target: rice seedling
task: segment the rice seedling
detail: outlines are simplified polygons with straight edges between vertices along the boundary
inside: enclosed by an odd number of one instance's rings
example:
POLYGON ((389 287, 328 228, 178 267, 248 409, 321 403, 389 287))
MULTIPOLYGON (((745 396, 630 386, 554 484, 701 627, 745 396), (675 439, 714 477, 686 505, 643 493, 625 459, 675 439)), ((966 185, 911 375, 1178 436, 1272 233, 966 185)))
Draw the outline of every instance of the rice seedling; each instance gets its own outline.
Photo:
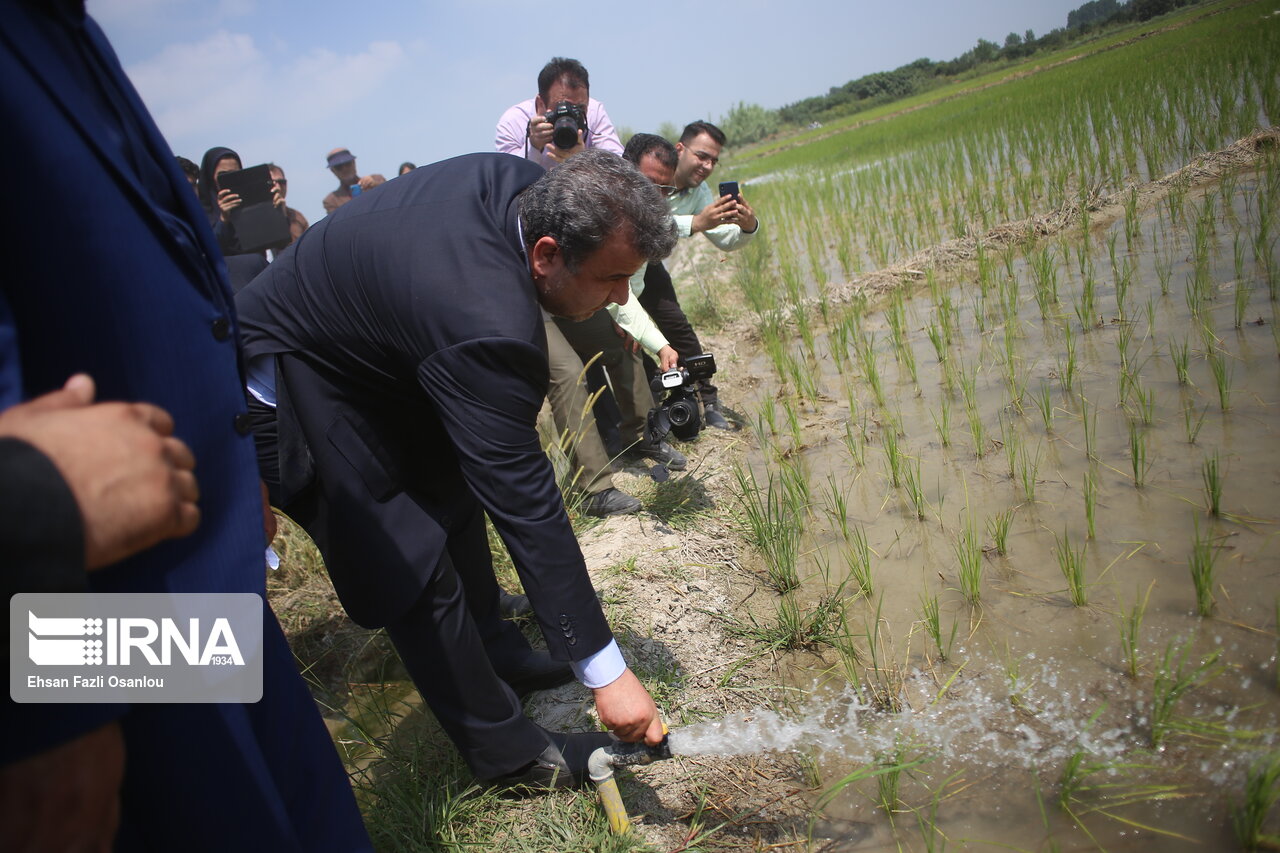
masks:
POLYGON ((1213 592, 1218 552, 1218 547, 1211 536, 1211 529, 1202 533, 1197 515, 1193 520, 1193 538, 1189 561, 1189 568, 1196 596, 1197 612, 1201 617, 1209 617, 1214 609, 1215 600, 1213 592))
POLYGON ((1168 346, 1169 354, 1174 365, 1179 385, 1185 385, 1189 384, 1188 369, 1190 357, 1190 348, 1185 336, 1180 343, 1170 339, 1168 346))
POLYGON ((1068 533, 1064 530, 1063 536, 1059 538, 1055 533, 1055 555, 1061 571, 1067 582, 1072 604, 1077 607, 1087 605, 1087 586, 1085 582, 1085 558, 1087 542, 1078 549, 1072 549, 1068 533))
POLYGON ((803 509, 794 503, 795 492, 778 486, 771 471, 763 489, 751 469, 736 465, 734 471, 739 499, 744 509, 748 525, 747 539, 765 560, 768 585, 780 594, 799 587, 797 568, 800 540, 803 527, 803 509))
POLYGON ((1096 528, 1095 523, 1098 485, 1096 471, 1090 466, 1085 472, 1084 477, 1083 495, 1087 525, 1087 539, 1096 539, 1096 528))
POLYGON ((844 444, 849 453, 850 457, 858 467, 865 467, 865 432, 859 428, 855 433, 855 424, 850 420, 845 422, 844 435, 844 444))
POLYGON ((939 438, 942 447, 946 448, 951 446, 951 406, 949 397, 942 395, 940 402, 940 414, 931 413, 939 438))
POLYGON ((949 633, 945 637, 942 629, 938 594, 921 594, 921 603, 923 614, 923 622, 930 637, 934 642, 939 659, 944 661, 948 660, 959 624, 953 619, 949 633))
POLYGON ((1143 385, 1139 375, 1135 374, 1131 380, 1129 386, 1134 406, 1141 421, 1144 426, 1150 426, 1154 423, 1155 403, 1155 389, 1143 385))
POLYGON ((1202 465, 1202 477, 1205 491, 1206 507, 1210 514, 1216 517, 1220 516, 1222 488, 1222 473, 1220 469, 1220 462, 1219 453, 1216 448, 1212 456, 1206 456, 1202 465))
POLYGON ((1097 462, 1097 405, 1090 407, 1088 401, 1082 399, 1082 420, 1085 443, 1086 457, 1097 462))
POLYGON ((977 405, 966 403, 966 413, 971 435, 974 443, 975 455, 979 458, 983 458, 986 451, 986 432, 977 405))
MULTIPOLYGON (((1183 840, 1185 836, 1147 824, 1138 824, 1118 810, 1128 807, 1154 803, 1162 800, 1183 798, 1186 794, 1180 786, 1143 781, 1157 768, 1155 764, 1129 761, 1121 757, 1088 761, 1089 753, 1082 749, 1072 754, 1065 763, 1059 779, 1058 805, 1088 839, 1092 848, 1102 850, 1102 845, 1086 825, 1084 818, 1096 814, 1129 826, 1139 826, 1148 831, 1183 840)), ((1096 714, 1086 723, 1086 728, 1098 719, 1096 714)))
POLYGON ((1073 393, 1076 364, 1076 342, 1070 325, 1063 327, 1063 344, 1066 357, 1065 361, 1058 359, 1057 373, 1063 390, 1068 396, 1073 393))
POLYGON ((857 352, 864 376, 872 391, 878 405, 883 408, 885 404, 885 397, 883 385, 879 372, 875 347, 875 335, 873 331, 859 339, 857 346, 857 352))
POLYGON ((1041 381, 1038 394, 1035 399, 1036 406, 1041 415, 1044 426, 1047 433, 1053 433, 1054 409, 1052 398, 1052 392, 1047 382, 1041 381))
POLYGON ((892 648, 891 638, 887 639, 883 634, 887 634, 889 628, 888 621, 882 617, 883 595, 877 601, 874 617, 864 623, 863 635, 867 649, 867 664, 863 669, 869 702, 880 709, 892 713, 901 712, 905 683, 905 672, 891 654, 892 648))
POLYGON ((1147 435, 1143 427, 1131 419, 1128 423, 1129 444, 1131 467, 1134 479, 1135 487, 1140 488, 1144 487, 1146 475, 1151 467, 1147 457, 1147 435))
POLYGON ((882 445, 886 459, 886 468, 893 487, 897 488, 900 484, 904 456, 899 446, 896 427, 891 423, 887 423, 882 431, 882 445))
POLYGON ((871 562, 871 552, 864 528, 860 526, 853 526, 846 538, 845 554, 850 578, 862 595, 869 597, 873 592, 873 582, 871 562))
POLYGON ((844 490, 838 482, 833 473, 827 473, 826 510, 829 516, 841 533, 843 538, 847 538, 849 534, 848 522, 847 501, 844 490))
POLYGON ((1170 287, 1169 287, 1172 271, 1173 260, 1171 256, 1167 256, 1157 251, 1154 256, 1154 265, 1162 296, 1168 296, 1170 287))
POLYGON ((1008 535, 1015 512, 1013 508, 996 513, 988 522, 988 531, 992 537, 998 554, 1005 555, 1008 551, 1008 535))
POLYGON ((1189 691, 1205 683, 1220 673, 1223 668, 1216 666, 1222 649, 1216 649, 1197 663, 1189 667, 1189 657, 1192 641, 1190 637, 1180 642, 1176 638, 1167 645, 1154 677, 1151 716, 1150 745, 1156 749, 1162 748, 1171 733, 1187 728, 1175 715, 1176 706, 1180 698, 1189 691))
POLYGON ((1137 601, 1121 613, 1119 621, 1122 647, 1127 675, 1132 679, 1137 679, 1139 667, 1139 636, 1151 590, 1154 585, 1154 580, 1148 587, 1141 601, 1137 601))
POLYGON ((983 558, 982 547, 978 532, 972 516, 968 516, 963 522, 959 537, 953 545, 959 564, 959 573, 960 591, 971 605, 975 606, 979 604, 981 598, 982 562, 983 558))
POLYGON ((1187 400, 1183 408, 1185 432, 1188 444, 1194 444, 1203 425, 1208 409, 1209 403, 1197 413, 1193 400, 1187 400))
POLYGON ((1207 352, 1207 356, 1217 392, 1221 411, 1226 413, 1230 408, 1231 383, 1235 367, 1228 363, 1226 354, 1216 347, 1210 347, 1207 352))
POLYGON ((904 484, 913 508, 917 520, 924 521, 925 513, 927 506, 924 496, 921 471, 921 460, 917 457, 907 457, 903 470, 904 484))
MULTIPOLYGON (((787 650, 814 649, 826 646, 835 647, 842 633, 841 620, 843 613, 843 601, 838 590, 822 596, 814 606, 806 612, 801 610, 795 591, 791 590, 780 595, 772 621, 762 621, 750 613, 746 621, 731 617, 725 618, 725 628, 731 635, 746 638, 761 646, 764 653, 787 650)), ((726 678, 738 670, 732 667, 726 678)))
POLYGON ((946 346, 941 329, 936 323, 932 323, 928 326, 927 333, 929 338, 934 348, 937 360, 939 364, 945 362, 947 357, 947 351, 946 346))
POLYGON ((1253 286, 1251 282, 1238 277, 1234 294, 1234 326, 1237 330, 1242 328, 1246 319, 1253 286))
POLYGON ((1247 771, 1242 801, 1232 810, 1232 824, 1237 840, 1245 850, 1254 850, 1262 848, 1274 849, 1280 846, 1280 835, 1264 832, 1265 821, 1280 798, 1280 752, 1273 752, 1258 759, 1247 771))
POLYGON ((897 810, 900 804, 899 793, 904 751, 900 744, 896 744, 891 752, 878 757, 876 763, 886 771, 877 776, 877 804, 891 820, 893 815, 897 810))
POLYGON ((1075 312, 1083 331, 1088 332, 1097 322, 1095 311, 1096 307, 1096 283, 1091 275, 1085 277, 1082 288, 1074 302, 1075 312))
POLYGON ((1008 475, 1011 480, 1016 478, 1016 463, 1018 451, 1020 444, 1020 439, 1015 427, 1005 417, 999 417, 1001 436, 1000 443, 1005 452, 1008 466, 1008 475))
POLYGON ((1039 444, 1033 457, 1029 457, 1025 445, 1019 452, 1019 463, 1018 472, 1024 495, 1028 503, 1035 503, 1035 497, 1039 468, 1041 457, 1039 444))

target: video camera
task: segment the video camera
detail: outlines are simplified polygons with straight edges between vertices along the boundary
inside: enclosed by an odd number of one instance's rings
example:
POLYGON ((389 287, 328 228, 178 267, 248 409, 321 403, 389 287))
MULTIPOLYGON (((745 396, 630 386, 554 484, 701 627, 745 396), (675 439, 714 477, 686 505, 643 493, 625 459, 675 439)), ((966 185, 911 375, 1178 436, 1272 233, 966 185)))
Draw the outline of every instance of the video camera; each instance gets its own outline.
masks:
POLYGON ((578 132, 587 130, 586 116, 583 108, 577 104, 569 101, 561 101, 556 103, 553 109, 543 117, 553 125, 553 143, 558 149, 567 150, 574 148, 578 143, 578 132))
POLYGON ((716 373, 714 354, 705 353, 686 358, 684 367, 667 371, 652 380, 651 388, 655 394, 666 394, 648 414, 646 439, 654 444, 663 441, 669 432, 681 440, 688 441, 696 438, 703 425, 696 396, 692 387, 700 380, 708 379, 716 373))

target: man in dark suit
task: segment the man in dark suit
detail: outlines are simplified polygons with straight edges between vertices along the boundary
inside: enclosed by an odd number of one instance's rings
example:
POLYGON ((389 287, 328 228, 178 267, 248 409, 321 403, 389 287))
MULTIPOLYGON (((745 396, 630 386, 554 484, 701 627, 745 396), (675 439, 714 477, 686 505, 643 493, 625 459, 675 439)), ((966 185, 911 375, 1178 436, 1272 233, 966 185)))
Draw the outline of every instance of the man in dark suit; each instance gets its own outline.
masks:
POLYGON ((607 152, 586 151, 551 172, 507 154, 476 154, 422 167, 356 199, 318 223, 238 296, 254 397, 278 409, 279 447, 265 445, 267 468, 279 463, 273 498, 313 535, 348 614, 365 626, 385 626, 420 691, 479 779, 496 785, 581 782, 588 752, 605 742, 601 735, 547 733, 523 716, 514 688, 535 686, 528 677, 547 670, 513 626, 501 620, 484 522, 486 512, 507 545, 555 661, 566 661, 594 694, 601 720, 622 739, 657 743, 663 734, 654 703, 622 659, 598 603, 534 423, 548 384, 543 312, 578 320, 628 296, 628 279, 645 260, 667 256, 676 239, 663 198, 630 164, 607 152))
MULTIPOLYGON (((52 490, 61 476, 81 510, 52 518, 42 542, 21 531, 30 565, 62 565, 61 584, 99 592, 264 593, 264 509, 251 438, 248 434, 232 297, 217 245, 195 198, 102 33, 75 0, 0 0, 0 109, 7 130, 0 137, 0 159, 38 176, 39 191, 8 196, 0 206, 0 230, 12 247, 0 285, 0 409, 30 416, 33 405, 65 409, 70 416, 149 413, 153 442, 166 446, 177 477, 193 500, 189 454, 194 457, 199 514, 102 554, 87 546, 101 527, 93 503, 78 493, 72 455, 38 437, 29 444, 50 456, 36 483, 52 490), (69 570, 67 542, 84 543, 79 579, 69 570), (78 372, 92 373, 100 400, 141 402, 90 408, 95 389, 78 372), (169 428, 178 442, 163 442, 169 428)), ((263 607, 264 699, 256 704, 22 704, 4 699, 5 744, 0 752, 0 831, 5 849, 292 850, 369 850, 349 783, 272 612, 263 607)), ((0 549, 6 581, 16 566, 5 528, 0 526, 0 549)), ((93 464, 114 464, 104 450, 90 454, 93 464)), ((84 435, 85 447, 102 446, 103 434, 84 435)), ((125 482, 121 500, 138 496, 125 482)))

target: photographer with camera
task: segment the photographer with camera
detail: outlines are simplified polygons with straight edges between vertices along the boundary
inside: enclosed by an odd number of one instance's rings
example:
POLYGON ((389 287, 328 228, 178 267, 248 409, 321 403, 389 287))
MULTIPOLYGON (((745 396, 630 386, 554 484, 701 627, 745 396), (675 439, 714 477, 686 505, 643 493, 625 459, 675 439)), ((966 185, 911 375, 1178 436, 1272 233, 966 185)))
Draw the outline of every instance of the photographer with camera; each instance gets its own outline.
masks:
MULTIPOLYGON (((558 166, 574 154, 590 148, 617 154, 622 153, 622 144, 602 104, 589 97, 589 74, 578 60, 554 57, 538 74, 538 95, 506 110, 496 126, 495 150, 522 157, 548 170, 558 166), (557 128, 561 137, 557 146, 557 128)), ((566 333, 552 319, 545 322, 551 373, 548 400, 557 436, 568 437, 566 452, 573 470, 581 473, 575 487, 583 495, 581 510, 587 515, 602 517, 640 512, 641 501, 615 487, 612 476, 611 458, 597 428, 586 383, 582 357, 577 350, 600 351, 602 347, 588 347, 581 338, 588 331, 583 324, 570 324, 577 343, 572 347, 566 333)), ((642 399, 647 393, 642 367, 617 356, 601 363, 626 399, 642 399)), ((614 338, 613 325, 607 319, 591 322, 590 329, 598 331, 602 322, 607 333, 599 337, 614 338)), ((642 403, 636 425, 642 425, 647 403, 642 403)), ((655 340, 653 352, 657 353, 666 340, 655 340)), ((628 307, 643 314, 643 310, 633 305, 628 307)))
MULTIPOLYGON (((629 141, 624 155, 656 183, 667 186, 667 200, 680 235, 685 238, 700 232, 721 251, 733 251, 742 247, 759 231, 760 222, 733 182, 724 188, 735 190, 715 196, 706 182, 717 165, 725 139, 724 133, 710 122, 696 121, 686 126, 677 145, 651 134, 637 134, 629 141)), ((661 261, 642 269, 643 288, 632 287, 640 304, 680 355, 682 362, 704 350, 680 305, 670 275, 661 261)), ((725 430, 735 428, 722 414, 717 389, 707 377, 697 383, 707 425, 725 430)), ((650 365, 651 374, 657 371, 650 365)))
POLYGON ((557 57, 549 61, 538 75, 538 93, 536 97, 516 104, 504 112, 496 125, 496 151, 523 157, 549 169, 584 149, 597 148, 621 156, 623 146, 603 104, 589 97, 589 76, 584 66, 577 60, 557 57))

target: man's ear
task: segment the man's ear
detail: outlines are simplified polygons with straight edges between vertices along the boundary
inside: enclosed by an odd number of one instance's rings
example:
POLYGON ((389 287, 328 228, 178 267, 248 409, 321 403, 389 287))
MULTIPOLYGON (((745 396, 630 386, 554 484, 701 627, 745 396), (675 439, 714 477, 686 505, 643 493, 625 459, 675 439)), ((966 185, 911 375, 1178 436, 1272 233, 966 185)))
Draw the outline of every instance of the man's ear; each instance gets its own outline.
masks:
POLYGON ((678 156, 684 152, 685 148, 681 142, 677 142, 674 147, 676 152, 678 156))
POLYGON ((531 248, 529 253, 531 270, 534 276, 540 278, 547 277, 550 273, 560 252, 559 246, 555 239, 549 236, 543 236, 537 240, 531 248))
POLYGON ((539 115, 544 115, 547 111, 547 107, 540 93, 535 97, 535 112, 539 115))

